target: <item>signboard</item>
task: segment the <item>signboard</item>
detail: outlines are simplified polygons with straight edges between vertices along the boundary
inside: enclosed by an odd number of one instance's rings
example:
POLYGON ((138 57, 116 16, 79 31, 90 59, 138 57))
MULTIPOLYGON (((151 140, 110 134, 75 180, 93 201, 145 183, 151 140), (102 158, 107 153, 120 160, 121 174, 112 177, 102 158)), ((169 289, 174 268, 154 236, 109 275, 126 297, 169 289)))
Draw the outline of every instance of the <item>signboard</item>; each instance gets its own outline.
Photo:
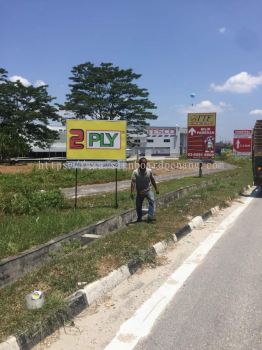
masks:
POLYGON ((193 159, 209 159, 214 158, 215 152, 216 123, 216 113, 189 113, 188 116, 187 142, 187 157, 193 159))
POLYGON ((148 126, 147 131, 148 136, 152 137, 155 136, 175 136, 176 134, 176 128, 172 127, 149 127, 148 126))
POLYGON ((248 130, 250 129, 246 130, 234 130, 233 147, 233 151, 234 155, 246 156, 250 156, 251 155, 252 143, 252 130, 248 130))
POLYGON ((124 169, 127 167, 127 163, 124 161, 96 161, 76 160, 78 161, 71 160, 73 161, 68 161, 62 166, 67 169, 124 169))
POLYGON ((126 121, 109 121, 87 120, 67 120, 67 159, 84 160, 126 160, 126 121))

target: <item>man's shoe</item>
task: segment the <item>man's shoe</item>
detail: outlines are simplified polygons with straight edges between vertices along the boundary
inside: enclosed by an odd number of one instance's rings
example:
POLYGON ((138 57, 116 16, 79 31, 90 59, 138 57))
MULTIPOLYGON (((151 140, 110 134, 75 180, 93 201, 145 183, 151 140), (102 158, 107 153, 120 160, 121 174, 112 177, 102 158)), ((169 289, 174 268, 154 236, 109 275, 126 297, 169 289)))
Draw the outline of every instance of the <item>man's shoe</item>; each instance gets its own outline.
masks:
POLYGON ((147 223, 153 223, 154 218, 153 220, 153 218, 148 218, 147 221, 147 223))
POLYGON ((142 222, 142 218, 137 218, 136 222, 142 222))

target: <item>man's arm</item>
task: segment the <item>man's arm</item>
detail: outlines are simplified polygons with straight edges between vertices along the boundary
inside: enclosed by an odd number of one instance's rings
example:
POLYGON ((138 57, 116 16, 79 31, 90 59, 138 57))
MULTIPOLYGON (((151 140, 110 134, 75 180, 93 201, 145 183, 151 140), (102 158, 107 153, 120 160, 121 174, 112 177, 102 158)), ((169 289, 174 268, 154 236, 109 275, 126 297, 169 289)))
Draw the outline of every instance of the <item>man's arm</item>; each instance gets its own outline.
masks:
POLYGON ((131 180, 130 196, 133 200, 134 197, 134 194, 136 186, 136 179, 134 174, 133 172, 131 180))
POLYGON ((152 173, 151 172, 150 179, 152 184, 157 194, 159 194, 159 191, 156 183, 154 177, 152 173))

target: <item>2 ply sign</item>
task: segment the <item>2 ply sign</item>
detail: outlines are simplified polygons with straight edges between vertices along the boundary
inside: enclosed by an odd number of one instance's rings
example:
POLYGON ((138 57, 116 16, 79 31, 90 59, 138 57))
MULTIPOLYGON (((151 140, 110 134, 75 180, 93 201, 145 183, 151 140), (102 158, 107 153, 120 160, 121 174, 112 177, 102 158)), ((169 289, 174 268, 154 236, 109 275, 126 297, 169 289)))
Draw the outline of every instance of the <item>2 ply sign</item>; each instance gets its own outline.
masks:
POLYGON ((97 131, 87 131, 87 148, 103 148, 120 149, 121 147, 121 133, 118 131, 101 131, 95 130, 97 131))
POLYGON ((67 159, 79 159, 116 160, 122 160, 126 158, 126 122, 122 121, 93 121, 71 120, 67 120, 67 159))
POLYGON ((70 149, 82 149, 86 148, 97 149, 105 148, 110 149, 121 149, 121 133, 118 131, 109 131, 91 130, 93 131, 87 130, 86 133, 86 144, 84 144, 85 139, 84 130, 80 129, 69 129, 70 136, 70 149))

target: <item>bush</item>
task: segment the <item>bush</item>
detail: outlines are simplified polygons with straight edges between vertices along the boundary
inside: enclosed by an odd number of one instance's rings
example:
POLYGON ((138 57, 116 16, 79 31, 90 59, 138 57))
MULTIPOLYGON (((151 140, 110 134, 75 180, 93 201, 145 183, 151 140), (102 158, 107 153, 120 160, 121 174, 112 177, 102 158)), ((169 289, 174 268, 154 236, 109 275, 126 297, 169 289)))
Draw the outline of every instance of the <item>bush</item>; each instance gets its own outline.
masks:
POLYGON ((21 193, 14 193, 9 192, 5 193, 1 193, 0 198, 0 211, 1 211, 5 213, 11 213, 18 214, 18 215, 30 212, 30 204, 27 198, 21 193))
POLYGON ((5 192, 0 194, 0 211, 6 214, 13 214, 17 215, 28 214, 35 214, 40 211, 44 209, 53 208, 62 208, 64 204, 64 198, 60 191, 56 190, 50 190, 52 191, 37 192, 25 193, 17 192, 19 193, 9 192, 5 192))
POLYGON ((33 192, 29 198, 30 203, 32 207, 36 208, 39 210, 50 208, 62 208, 64 204, 64 198, 60 191, 58 190, 50 190, 52 191, 34 192, 33 192))

